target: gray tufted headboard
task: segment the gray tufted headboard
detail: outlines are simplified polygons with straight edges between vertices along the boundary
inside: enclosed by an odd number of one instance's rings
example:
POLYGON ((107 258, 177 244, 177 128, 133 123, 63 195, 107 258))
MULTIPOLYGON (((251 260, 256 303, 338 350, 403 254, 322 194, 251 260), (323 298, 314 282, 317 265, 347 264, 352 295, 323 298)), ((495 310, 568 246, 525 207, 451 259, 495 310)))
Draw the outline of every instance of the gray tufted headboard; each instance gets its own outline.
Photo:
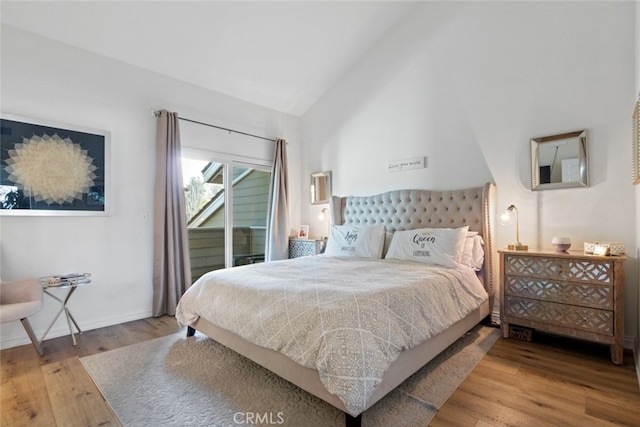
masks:
POLYGON ((495 201, 496 188, 491 182, 481 187, 447 191, 413 190, 396 190, 372 196, 332 196, 330 206, 332 224, 359 225, 383 225, 390 231, 424 228, 454 228, 466 226, 482 235, 485 243, 485 261, 480 276, 488 293, 493 294, 495 259, 494 243, 495 201))

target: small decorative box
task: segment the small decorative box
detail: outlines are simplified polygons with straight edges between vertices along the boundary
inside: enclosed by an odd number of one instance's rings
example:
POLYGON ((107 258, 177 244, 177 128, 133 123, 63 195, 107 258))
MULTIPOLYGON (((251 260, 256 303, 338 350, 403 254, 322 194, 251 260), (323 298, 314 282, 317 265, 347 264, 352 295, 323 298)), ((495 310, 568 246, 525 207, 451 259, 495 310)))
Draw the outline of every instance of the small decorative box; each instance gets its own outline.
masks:
POLYGON ((607 255, 611 255, 616 256, 625 254, 625 248, 624 243, 620 242, 584 242, 584 254, 592 254, 597 251, 600 254, 602 254, 603 247, 609 248, 607 255))
POLYGON ((610 249, 608 245, 604 244, 596 244, 594 248, 593 254, 595 255, 602 256, 609 256, 610 254, 610 249))
POLYGON ((625 248, 624 243, 620 242, 606 242, 608 243, 603 243, 609 246, 609 254, 612 255, 624 255, 625 253, 625 248))
POLYGON ((584 253, 587 254, 593 254, 595 247, 598 243, 596 242, 584 242, 584 253))

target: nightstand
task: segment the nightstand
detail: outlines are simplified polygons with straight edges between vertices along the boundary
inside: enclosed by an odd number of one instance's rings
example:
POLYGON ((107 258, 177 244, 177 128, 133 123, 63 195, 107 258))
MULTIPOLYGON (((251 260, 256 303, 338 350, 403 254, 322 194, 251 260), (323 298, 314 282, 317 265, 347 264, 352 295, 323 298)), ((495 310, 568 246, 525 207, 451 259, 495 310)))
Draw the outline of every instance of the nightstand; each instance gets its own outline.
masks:
POLYGON ((322 253, 324 249, 326 243, 326 239, 316 239, 294 238, 289 239, 289 258, 296 258, 304 256, 315 255, 322 253))
POLYGON ((598 256, 585 254, 580 251, 572 251, 565 253, 541 250, 517 251, 501 250, 500 255, 501 299, 500 303, 502 336, 508 338, 511 324, 560 335, 606 344, 610 346, 612 362, 622 365, 624 332, 623 321, 624 285, 623 264, 627 258, 623 256, 598 256))
POLYGON ((41 338, 38 342, 41 344, 59 317, 64 311, 72 340, 73 346, 77 345, 73 325, 79 334, 82 334, 82 330, 79 328, 78 324, 68 308, 68 304, 69 300, 78 287, 91 283, 90 277, 91 273, 75 273, 71 274, 42 277, 39 280, 43 288, 43 292, 50 296, 60 304, 60 308, 57 314, 53 319, 41 338), (61 298, 51 291, 55 289, 66 289, 66 294, 61 298))

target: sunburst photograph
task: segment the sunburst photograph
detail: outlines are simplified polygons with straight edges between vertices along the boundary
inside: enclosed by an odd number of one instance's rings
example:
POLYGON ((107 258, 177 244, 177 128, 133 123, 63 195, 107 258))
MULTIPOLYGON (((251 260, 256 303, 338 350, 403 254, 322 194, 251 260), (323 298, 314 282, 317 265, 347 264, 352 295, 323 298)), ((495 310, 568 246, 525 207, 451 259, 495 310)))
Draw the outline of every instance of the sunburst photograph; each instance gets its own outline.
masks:
POLYGON ((95 213, 105 213, 105 192, 106 150, 107 134, 100 132, 92 133, 76 129, 47 126, 27 119, 23 120, 3 115, 1 120, 0 147, 0 214, 95 213))

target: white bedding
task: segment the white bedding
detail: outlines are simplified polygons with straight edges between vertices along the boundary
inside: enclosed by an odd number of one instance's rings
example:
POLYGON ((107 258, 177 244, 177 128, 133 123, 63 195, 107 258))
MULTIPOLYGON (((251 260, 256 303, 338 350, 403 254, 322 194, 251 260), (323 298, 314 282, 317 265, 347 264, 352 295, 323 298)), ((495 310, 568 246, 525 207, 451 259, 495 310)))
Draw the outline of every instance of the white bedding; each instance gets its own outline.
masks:
POLYGON ((257 345, 278 351, 300 364, 318 370, 321 381, 329 392, 337 396, 353 416, 362 411, 387 368, 403 350, 417 345, 444 330, 482 304, 488 297, 473 269, 466 267, 455 269, 409 261, 350 258, 319 255, 280 261, 249 265, 207 273, 192 285, 179 302, 176 317, 181 324, 190 325, 201 316, 210 322, 232 332, 257 345))

